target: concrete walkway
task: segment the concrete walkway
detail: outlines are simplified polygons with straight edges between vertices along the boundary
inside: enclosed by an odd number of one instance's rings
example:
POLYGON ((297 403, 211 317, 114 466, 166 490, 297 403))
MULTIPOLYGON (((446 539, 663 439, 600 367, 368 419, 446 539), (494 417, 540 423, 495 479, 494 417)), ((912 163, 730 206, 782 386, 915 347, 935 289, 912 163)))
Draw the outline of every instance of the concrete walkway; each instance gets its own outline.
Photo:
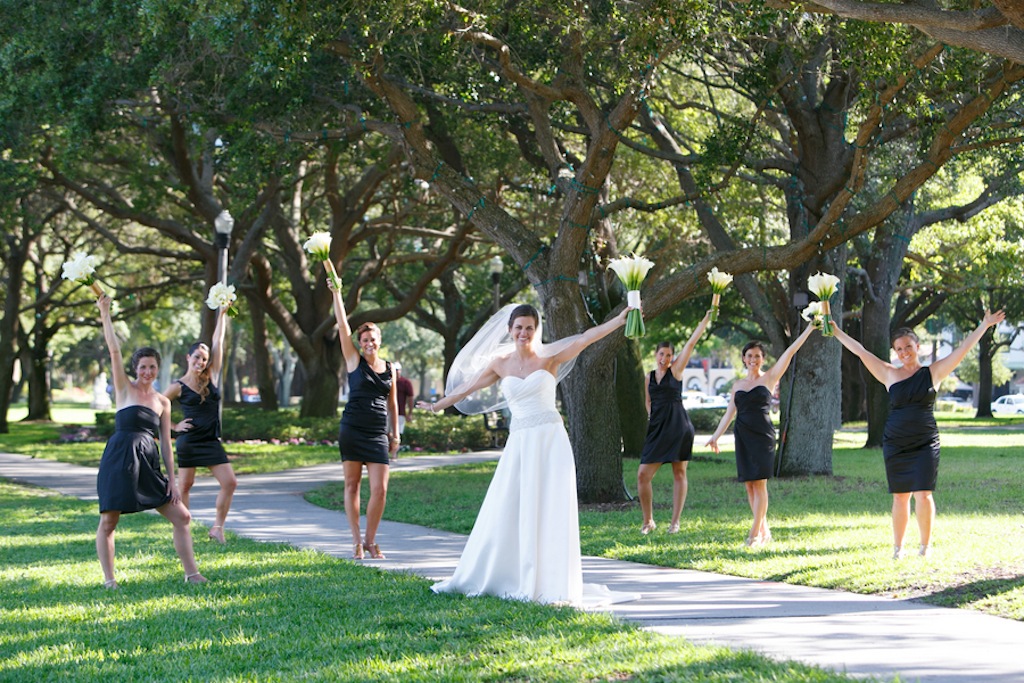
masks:
MULTIPOLYGON (((584 557, 584 581, 608 585, 611 590, 643 593, 643 600, 612 606, 611 613, 655 631, 699 641, 755 650, 775 658, 795 660, 856 675, 936 683, 992 682, 1013 683, 1024 681, 1024 623, 963 610, 932 607, 918 603, 597 558, 584 557)), ((261 541, 283 542, 345 558, 351 557, 350 539, 343 513, 315 507, 303 499, 304 491, 343 477, 339 462, 266 475, 242 476, 228 522, 229 532, 261 541)), ((383 522, 378 537, 388 560, 365 562, 379 568, 412 572, 433 580, 452 574, 466 537, 402 523, 383 522)), ((95 499, 96 469, 0 453, 0 477, 47 488, 81 499, 95 499)), ((495 459, 497 451, 472 454, 399 458, 393 465, 394 472, 495 459)), ((190 499, 196 520, 210 526, 217 487, 212 477, 200 477, 190 499)))

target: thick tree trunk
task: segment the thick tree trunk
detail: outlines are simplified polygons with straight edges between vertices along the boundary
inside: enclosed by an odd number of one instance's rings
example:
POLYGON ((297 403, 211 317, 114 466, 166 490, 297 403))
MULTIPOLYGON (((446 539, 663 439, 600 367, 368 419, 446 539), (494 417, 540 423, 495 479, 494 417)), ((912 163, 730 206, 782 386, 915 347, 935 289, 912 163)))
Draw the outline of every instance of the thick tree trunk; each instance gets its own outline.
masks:
POLYGON ((832 474, 832 444, 834 431, 841 425, 841 385, 839 375, 841 347, 837 341, 814 334, 794 357, 789 369, 780 383, 780 426, 778 434, 778 451, 777 472, 783 475, 832 474))
POLYGON ((339 378, 341 354, 335 339, 333 344, 327 344, 321 347, 321 354, 303 363, 305 378, 305 385, 300 412, 301 417, 330 417, 337 416, 340 384, 339 378))
POLYGON ((620 349, 616 357, 615 391, 619 414, 623 446, 622 453, 624 457, 639 458, 641 454, 646 435, 648 420, 644 403, 644 384, 646 379, 638 343, 628 342, 620 349))
POLYGON ((269 349, 269 342, 264 311, 258 307, 250 307, 250 315, 253 332, 253 350, 261 410, 267 411, 276 411, 278 407, 278 399, 275 384, 273 361, 269 349))
POLYGON ((33 346, 25 355, 29 362, 25 364, 30 368, 27 374, 28 390, 28 412, 25 420, 52 421, 51 402, 49 356, 47 347, 45 343, 40 346, 33 346))
POLYGON ((0 238, 8 242, 3 246, 6 263, 3 274, 6 280, 6 287, 4 291, 4 311, 0 318, 0 433, 9 433, 8 411, 16 395, 14 376, 15 364, 18 358, 18 344, 20 325, 18 313, 24 282, 25 248, 17 248, 13 234, 8 234, 0 238))
POLYGON ((564 394, 570 398, 564 404, 567 427, 573 447, 577 471, 578 496, 581 503, 603 503, 627 500, 622 473, 622 445, 619 415, 615 392, 607 390, 616 382, 616 363, 602 354, 584 352, 578 359, 575 366, 562 385, 564 394))

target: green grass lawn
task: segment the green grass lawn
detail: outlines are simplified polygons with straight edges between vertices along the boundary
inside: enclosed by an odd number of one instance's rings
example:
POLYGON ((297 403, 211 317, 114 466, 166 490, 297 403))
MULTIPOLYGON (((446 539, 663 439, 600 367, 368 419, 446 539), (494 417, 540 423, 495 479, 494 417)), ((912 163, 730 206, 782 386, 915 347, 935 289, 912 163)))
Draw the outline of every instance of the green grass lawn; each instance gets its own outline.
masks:
POLYGON ((502 681, 752 681, 833 682, 855 680, 798 664, 772 661, 750 653, 703 646, 641 630, 605 615, 496 599, 432 594, 427 580, 284 546, 232 538, 227 547, 197 540, 197 559, 211 583, 201 586, 185 585, 171 542, 170 526, 153 514, 124 515, 117 534, 119 591, 105 591, 94 547, 96 505, 0 481, 0 582, 0 682, 73 680, 79 683, 119 681, 502 681))
MULTIPOLYGON (((1024 431, 992 427, 955 428, 942 426, 942 459, 937 493, 938 518, 933 534, 934 556, 925 559, 913 555, 897 563, 891 560, 890 496, 887 491, 880 449, 862 449, 864 434, 850 430, 837 433, 834 455, 834 476, 775 479, 770 482, 769 520, 775 541, 768 547, 752 550, 742 546, 751 520, 742 484, 735 482, 734 453, 725 451, 717 457, 700 447, 689 469, 689 493, 679 535, 665 534, 670 513, 672 475, 665 466, 655 479, 655 518, 661 526, 649 536, 639 534, 641 520, 638 503, 583 507, 580 517, 582 547, 584 554, 863 593, 919 598, 936 605, 971 608, 1021 621, 1024 614, 1024 431)), ((468 534, 495 466, 491 463, 415 473, 392 474, 385 518, 468 534)), ((341 486, 332 484, 306 496, 314 503, 341 509, 341 486)), ((635 492, 636 460, 624 464, 626 487, 635 492)), ((917 527, 912 518, 906 542, 910 549, 917 549, 917 527)))

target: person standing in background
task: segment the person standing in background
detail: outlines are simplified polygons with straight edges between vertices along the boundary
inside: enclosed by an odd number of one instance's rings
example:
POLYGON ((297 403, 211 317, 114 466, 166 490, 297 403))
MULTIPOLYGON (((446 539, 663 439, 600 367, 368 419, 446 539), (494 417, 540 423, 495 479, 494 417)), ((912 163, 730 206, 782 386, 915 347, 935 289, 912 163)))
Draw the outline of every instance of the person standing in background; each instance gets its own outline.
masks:
POLYGON ((688 492, 687 465, 691 459, 695 431, 682 402, 682 380, 685 369, 695 347, 710 322, 712 311, 708 311, 678 355, 673 358, 674 348, 670 342, 660 342, 656 350, 656 368, 652 370, 645 385, 645 402, 649 418, 649 424, 638 470, 638 493, 643 518, 641 532, 644 536, 657 529, 653 517, 653 493, 652 480, 662 464, 670 463, 673 473, 673 509, 668 534, 679 533, 680 517, 688 492))
POLYGON ((394 369, 396 378, 396 387, 398 407, 398 431, 399 435, 403 434, 406 423, 413 421, 412 413, 414 406, 414 397, 415 391, 411 381, 402 374, 402 367, 400 363, 396 361, 391 365, 394 369))

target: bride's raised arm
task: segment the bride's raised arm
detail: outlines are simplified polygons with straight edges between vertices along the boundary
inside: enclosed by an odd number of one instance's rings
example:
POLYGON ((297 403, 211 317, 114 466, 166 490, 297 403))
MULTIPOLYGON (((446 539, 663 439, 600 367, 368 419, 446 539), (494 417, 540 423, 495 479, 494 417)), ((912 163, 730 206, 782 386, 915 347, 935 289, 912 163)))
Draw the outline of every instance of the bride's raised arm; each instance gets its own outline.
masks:
POLYGON ((557 364, 564 363, 577 357, 584 349, 608 335, 625 324, 627 315, 631 308, 626 307, 615 317, 578 335, 561 340, 565 343, 555 342, 561 346, 552 356, 552 361, 557 364))

